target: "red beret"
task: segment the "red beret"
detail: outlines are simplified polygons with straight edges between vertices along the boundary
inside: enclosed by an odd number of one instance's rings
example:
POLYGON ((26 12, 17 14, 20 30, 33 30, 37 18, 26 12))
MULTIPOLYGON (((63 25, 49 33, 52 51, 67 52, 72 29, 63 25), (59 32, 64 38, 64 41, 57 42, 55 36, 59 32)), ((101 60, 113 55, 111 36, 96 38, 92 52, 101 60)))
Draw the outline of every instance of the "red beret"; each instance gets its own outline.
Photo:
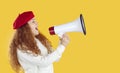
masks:
POLYGON ((34 15, 32 11, 27 11, 25 12, 24 12, 20 14, 19 15, 16 19, 13 24, 13 28, 16 29, 20 28, 22 26, 26 23, 31 19, 35 16, 34 15))

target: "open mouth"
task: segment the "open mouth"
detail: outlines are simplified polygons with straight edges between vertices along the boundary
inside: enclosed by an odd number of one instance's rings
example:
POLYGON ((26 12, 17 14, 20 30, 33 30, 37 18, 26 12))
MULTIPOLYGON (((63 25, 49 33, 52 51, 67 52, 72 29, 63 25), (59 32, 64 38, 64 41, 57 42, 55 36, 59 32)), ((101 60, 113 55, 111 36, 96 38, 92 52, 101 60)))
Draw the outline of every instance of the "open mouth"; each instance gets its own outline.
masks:
POLYGON ((38 28, 34 28, 37 30, 38 30, 38 28))

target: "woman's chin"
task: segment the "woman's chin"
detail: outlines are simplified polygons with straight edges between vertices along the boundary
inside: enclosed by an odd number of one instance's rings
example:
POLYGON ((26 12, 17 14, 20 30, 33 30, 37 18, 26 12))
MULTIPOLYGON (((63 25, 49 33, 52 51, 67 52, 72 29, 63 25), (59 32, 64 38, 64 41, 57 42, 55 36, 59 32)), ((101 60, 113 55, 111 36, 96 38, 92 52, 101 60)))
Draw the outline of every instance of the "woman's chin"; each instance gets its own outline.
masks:
POLYGON ((35 33, 34 36, 35 36, 39 35, 39 31, 38 33, 35 33))

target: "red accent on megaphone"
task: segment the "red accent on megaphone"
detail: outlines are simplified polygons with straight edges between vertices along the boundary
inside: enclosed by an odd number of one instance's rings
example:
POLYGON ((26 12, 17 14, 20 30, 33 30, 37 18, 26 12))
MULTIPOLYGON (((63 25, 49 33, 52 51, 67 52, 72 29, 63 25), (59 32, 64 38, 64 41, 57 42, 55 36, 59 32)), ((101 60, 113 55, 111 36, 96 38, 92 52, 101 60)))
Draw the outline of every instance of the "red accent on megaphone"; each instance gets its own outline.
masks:
POLYGON ((55 35, 54 27, 50 27, 49 30, 50 35, 55 35))

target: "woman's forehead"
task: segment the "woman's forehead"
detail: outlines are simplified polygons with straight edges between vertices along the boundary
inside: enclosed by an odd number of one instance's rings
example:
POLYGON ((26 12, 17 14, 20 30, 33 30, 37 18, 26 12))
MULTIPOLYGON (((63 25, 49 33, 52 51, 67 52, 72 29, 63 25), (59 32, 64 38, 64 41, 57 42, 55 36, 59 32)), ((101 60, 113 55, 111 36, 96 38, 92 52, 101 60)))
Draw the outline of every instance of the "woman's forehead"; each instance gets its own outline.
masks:
POLYGON ((32 19, 27 22, 30 22, 36 20, 34 19, 36 18, 32 18, 32 19))

